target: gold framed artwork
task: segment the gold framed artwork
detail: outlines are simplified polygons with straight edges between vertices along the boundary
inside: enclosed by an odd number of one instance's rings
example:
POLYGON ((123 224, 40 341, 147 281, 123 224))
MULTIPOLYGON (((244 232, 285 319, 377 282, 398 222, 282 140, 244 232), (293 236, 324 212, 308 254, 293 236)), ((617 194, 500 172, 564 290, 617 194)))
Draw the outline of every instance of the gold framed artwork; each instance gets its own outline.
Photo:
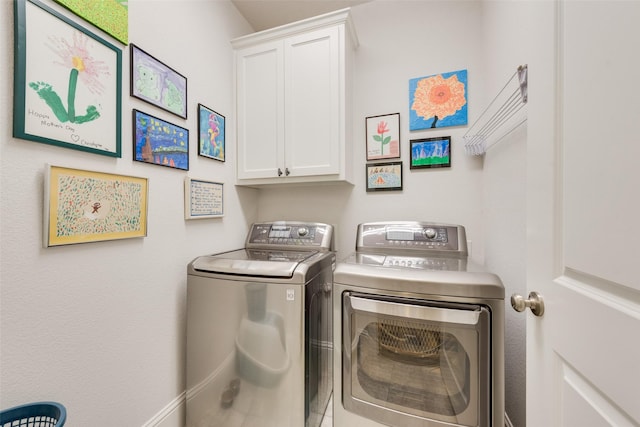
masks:
POLYGON ((145 237, 147 232, 148 178, 145 178, 47 165, 45 173, 43 246, 47 247, 141 237, 145 237))

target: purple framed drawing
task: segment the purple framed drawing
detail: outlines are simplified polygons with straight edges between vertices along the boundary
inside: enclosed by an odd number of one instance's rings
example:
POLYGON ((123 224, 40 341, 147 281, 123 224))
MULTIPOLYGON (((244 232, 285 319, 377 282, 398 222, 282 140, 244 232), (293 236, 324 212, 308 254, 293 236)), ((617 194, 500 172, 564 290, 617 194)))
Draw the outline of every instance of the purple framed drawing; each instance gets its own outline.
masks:
POLYGON ((189 170, 189 130, 165 121, 158 118, 134 109, 133 112, 133 136, 134 148, 133 152, 135 161, 149 163, 177 169, 189 170))
POLYGON ((390 114, 366 117, 366 161, 399 158, 400 156, 400 113, 390 114))
POLYGON ((198 104, 198 155, 225 162, 225 117, 208 108, 201 104, 198 104))
POLYGON ((467 69, 412 79, 409 82, 409 116, 410 131, 451 126, 467 125, 467 69))
POLYGON ((187 78, 170 67, 161 62, 131 42, 130 47, 130 91, 131 95, 183 118, 187 119, 187 78))

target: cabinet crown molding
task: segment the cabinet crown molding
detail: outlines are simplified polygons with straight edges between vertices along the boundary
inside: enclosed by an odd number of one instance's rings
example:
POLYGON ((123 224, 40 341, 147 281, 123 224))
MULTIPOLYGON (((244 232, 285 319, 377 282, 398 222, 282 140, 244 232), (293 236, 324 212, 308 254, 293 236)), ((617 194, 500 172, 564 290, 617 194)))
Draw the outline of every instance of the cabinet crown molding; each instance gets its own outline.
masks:
POLYGON ((351 17, 350 8, 346 8, 314 17, 250 34, 231 40, 232 47, 235 49, 249 47, 253 45, 294 35, 298 33, 304 33, 313 30, 343 24, 345 27, 353 48, 358 48, 359 42, 351 17))

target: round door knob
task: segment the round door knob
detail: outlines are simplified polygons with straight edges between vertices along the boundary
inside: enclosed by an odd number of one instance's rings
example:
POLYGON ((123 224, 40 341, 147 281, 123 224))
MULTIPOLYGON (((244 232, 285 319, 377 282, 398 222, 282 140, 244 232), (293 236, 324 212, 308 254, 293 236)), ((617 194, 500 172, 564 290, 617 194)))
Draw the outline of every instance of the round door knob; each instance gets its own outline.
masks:
POLYGON ((542 316, 544 313, 544 302, 542 296, 538 292, 532 291, 527 299, 518 294, 513 294, 511 297, 511 304, 514 310, 518 312, 524 311, 528 306, 534 315, 538 316, 542 316))

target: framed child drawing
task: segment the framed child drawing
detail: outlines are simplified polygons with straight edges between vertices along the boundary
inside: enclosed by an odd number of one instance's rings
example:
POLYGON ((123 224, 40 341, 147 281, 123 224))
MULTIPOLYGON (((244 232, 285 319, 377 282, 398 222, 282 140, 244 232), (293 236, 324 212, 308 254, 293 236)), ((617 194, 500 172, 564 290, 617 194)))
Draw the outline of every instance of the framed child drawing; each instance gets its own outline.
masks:
POLYGON ((400 113, 390 114, 366 117, 366 160, 380 160, 385 159, 400 158, 400 113))
POLYGON ((121 50, 37 0, 15 0, 15 24, 14 120, 13 135, 18 138, 115 157, 121 157, 121 79, 122 57, 121 50))

